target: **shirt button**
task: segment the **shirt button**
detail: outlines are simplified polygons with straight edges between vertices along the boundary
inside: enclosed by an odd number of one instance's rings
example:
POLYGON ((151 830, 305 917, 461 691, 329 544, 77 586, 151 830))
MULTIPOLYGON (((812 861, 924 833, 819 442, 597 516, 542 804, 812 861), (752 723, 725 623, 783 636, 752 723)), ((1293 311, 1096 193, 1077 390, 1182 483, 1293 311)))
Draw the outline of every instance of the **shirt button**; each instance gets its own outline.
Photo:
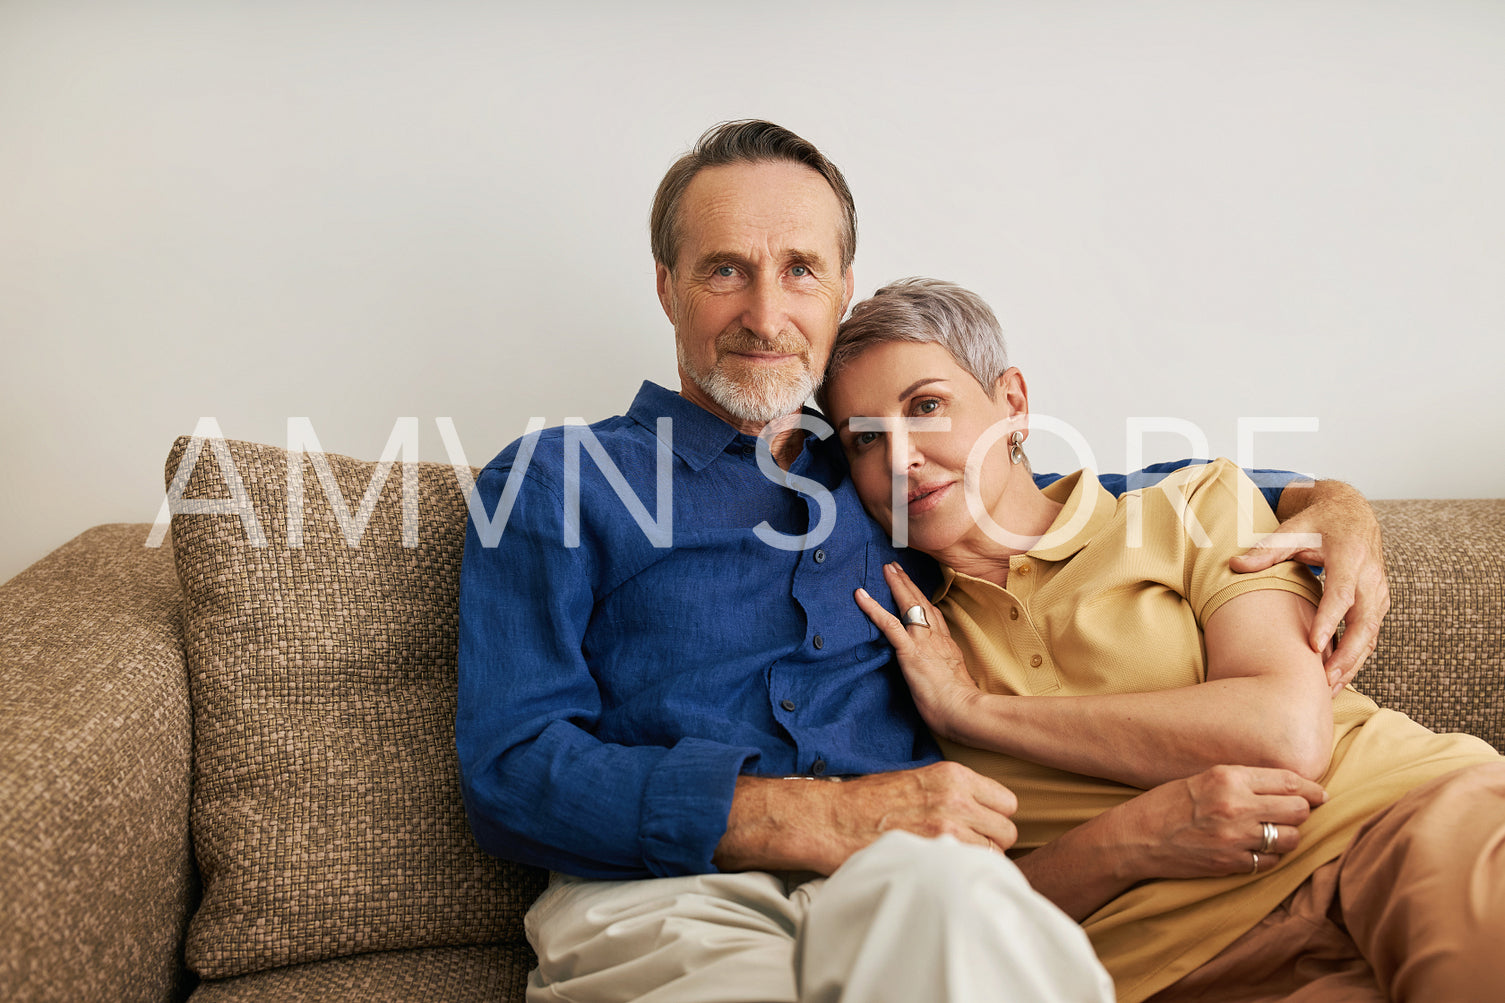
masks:
POLYGON ((742 455, 749 456, 754 454, 756 450, 755 446, 751 444, 744 444, 741 448, 742 455))
POLYGON ((819 564, 824 562, 826 558, 826 552, 822 549, 818 549, 814 552, 813 557, 815 563, 819 564))
POLYGON ((1018 573, 1022 575, 1028 575, 1030 571, 1030 564, 1026 562, 1019 565, 1017 569, 1018 573))
POLYGON ((816 634, 813 639, 813 645, 818 650, 822 649, 824 645, 823 637, 819 634, 816 634))
POLYGON ((822 759, 817 759, 812 763, 811 770, 812 774, 816 776, 821 776, 826 772, 827 766, 826 762, 822 759))
POLYGON ((1037 654, 1031 657, 1030 661, 1031 667, 1038 667, 1042 664, 1043 658, 1037 654))
POLYGON ((1011 607, 1009 615, 1011 620, 1017 620, 1019 616, 1019 612, 1017 607, 1011 607))
POLYGON ((793 712, 796 708, 796 704, 791 699, 784 699, 779 703, 782 709, 788 712, 793 712))

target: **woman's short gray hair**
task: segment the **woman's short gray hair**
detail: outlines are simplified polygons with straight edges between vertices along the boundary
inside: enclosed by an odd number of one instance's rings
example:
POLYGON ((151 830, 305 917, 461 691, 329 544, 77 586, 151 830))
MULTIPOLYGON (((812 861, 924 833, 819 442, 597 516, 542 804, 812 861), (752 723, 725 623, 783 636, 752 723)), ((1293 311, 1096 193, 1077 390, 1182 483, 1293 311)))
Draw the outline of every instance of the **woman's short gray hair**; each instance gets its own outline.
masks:
POLYGON ((995 393, 997 378, 1010 368, 1002 329, 994 313, 980 296, 952 282, 914 276, 893 282, 877 290, 872 297, 854 306, 849 317, 839 328, 826 375, 827 384, 843 368, 874 345, 892 342, 937 343, 944 347, 961 367, 973 376, 992 399, 995 393))

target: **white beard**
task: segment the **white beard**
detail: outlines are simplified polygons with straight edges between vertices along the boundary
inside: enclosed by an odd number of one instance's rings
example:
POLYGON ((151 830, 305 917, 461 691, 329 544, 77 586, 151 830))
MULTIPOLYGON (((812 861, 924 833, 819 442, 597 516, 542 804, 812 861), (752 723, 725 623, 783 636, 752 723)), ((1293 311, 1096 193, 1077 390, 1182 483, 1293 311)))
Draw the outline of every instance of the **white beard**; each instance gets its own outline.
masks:
POLYGON ((784 371, 756 372, 740 380, 729 375, 718 361, 709 373, 701 373, 694 368, 683 349, 679 346, 677 353, 680 367, 707 395, 728 413, 743 421, 765 424, 799 411, 819 386, 820 380, 804 366, 795 374, 784 371))

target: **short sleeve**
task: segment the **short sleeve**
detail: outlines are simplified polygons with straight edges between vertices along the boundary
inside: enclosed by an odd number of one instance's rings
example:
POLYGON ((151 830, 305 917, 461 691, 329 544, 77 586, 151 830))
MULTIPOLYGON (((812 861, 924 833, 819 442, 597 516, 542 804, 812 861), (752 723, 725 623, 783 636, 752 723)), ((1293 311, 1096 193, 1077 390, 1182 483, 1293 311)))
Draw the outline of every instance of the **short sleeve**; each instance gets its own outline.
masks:
POLYGON ((1275 589, 1295 593, 1316 605, 1321 599, 1321 585, 1306 566, 1289 560, 1259 572, 1235 573, 1228 562, 1278 526, 1277 520, 1264 495, 1244 471, 1225 458, 1209 464, 1185 469, 1167 478, 1160 486, 1165 503, 1174 513, 1184 537, 1184 595, 1193 608, 1198 623, 1203 625, 1221 605, 1248 592, 1275 589))

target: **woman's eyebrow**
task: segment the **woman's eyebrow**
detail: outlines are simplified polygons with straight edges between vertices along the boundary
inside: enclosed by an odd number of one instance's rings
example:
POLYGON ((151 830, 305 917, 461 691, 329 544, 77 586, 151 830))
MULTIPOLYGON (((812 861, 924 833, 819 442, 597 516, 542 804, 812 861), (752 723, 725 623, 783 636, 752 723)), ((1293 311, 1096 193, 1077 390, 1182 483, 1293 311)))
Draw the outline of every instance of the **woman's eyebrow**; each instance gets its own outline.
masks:
POLYGON ((901 390, 897 396, 897 400, 902 401, 911 395, 919 388, 927 384, 945 382, 945 379, 940 377, 926 377, 918 380, 901 390))
MULTIPOLYGON (((925 377, 916 381, 899 392, 895 399, 901 402, 921 387, 931 383, 944 383, 947 379, 940 377, 925 377)), ((839 433, 850 424, 851 416, 838 423, 835 430, 839 433)))

